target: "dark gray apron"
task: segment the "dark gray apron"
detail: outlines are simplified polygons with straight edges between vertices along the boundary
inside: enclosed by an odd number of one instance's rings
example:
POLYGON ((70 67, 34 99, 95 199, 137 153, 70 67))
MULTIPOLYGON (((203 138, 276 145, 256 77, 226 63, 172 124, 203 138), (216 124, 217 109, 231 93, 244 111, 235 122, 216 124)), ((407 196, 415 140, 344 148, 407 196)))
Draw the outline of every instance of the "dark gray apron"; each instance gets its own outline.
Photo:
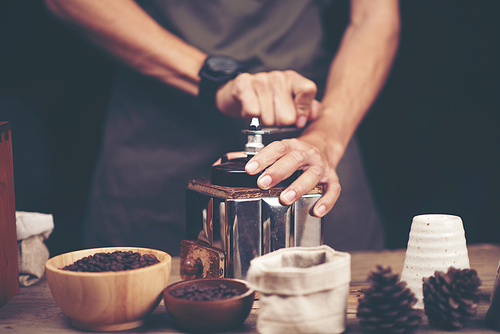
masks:
MULTIPOLYGON (((85 224, 85 247, 116 246, 141 246, 164 250, 178 256, 181 239, 185 238, 185 189, 189 180, 208 177, 211 165, 225 152, 243 150, 245 138, 239 132, 248 125, 244 121, 206 112, 199 107, 194 97, 127 69, 122 68, 116 79, 105 121, 102 147, 95 172, 88 214, 85 224)), ((207 53, 230 55, 246 63, 252 72, 293 69, 316 82, 320 88, 324 86, 324 82, 331 57, 323 48, 323 32, 320 17, 323 1, 292 1, 235 0, 213 1, 159 0, 139 2, 158 23, 207 53)), ((383 234, 365 179, 356 144, 354 140, 338 168, 343 192, 335 208, 325 219, 325 242, 338 250, 383 248, 383 234)))

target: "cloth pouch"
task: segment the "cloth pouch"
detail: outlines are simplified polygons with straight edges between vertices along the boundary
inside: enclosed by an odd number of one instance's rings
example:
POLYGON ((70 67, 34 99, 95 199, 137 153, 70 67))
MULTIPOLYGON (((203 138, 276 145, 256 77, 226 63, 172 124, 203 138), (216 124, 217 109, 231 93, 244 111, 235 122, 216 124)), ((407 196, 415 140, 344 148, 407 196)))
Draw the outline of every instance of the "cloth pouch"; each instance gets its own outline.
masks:
POLYGON ((250 286, 259 292, 259 298, 260 308, 257 320, 257 330, 262 334, 271 333, 343 333, 346 328, 346 321, 347 301, 351 277, 350 266, 350 253, 335 251, 327 245, 316 247, 300 247, 284 248, 252 260, 246 278, 250 286))
POLYGON ((53 216, 50 214, 31 212, 16 211, 16 220, 19 272, 19 282, 20 286, 30 286, 38 282, 43 276, 45 272, 45 263, 49 258, 49 251, 45 243, 52 232, 54 227, 53 216))

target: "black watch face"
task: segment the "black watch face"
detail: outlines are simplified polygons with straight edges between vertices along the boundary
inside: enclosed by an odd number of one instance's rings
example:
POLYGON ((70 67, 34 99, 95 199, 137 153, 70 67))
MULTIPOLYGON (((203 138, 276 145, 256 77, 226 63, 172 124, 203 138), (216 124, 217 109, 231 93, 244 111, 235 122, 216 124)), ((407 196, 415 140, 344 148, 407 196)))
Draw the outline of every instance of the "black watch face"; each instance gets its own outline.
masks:
POLYGON ((234 73, 238 70, 240 66, 239 63, 232 58, 223 56, 213 56, 208 58, 206 63, 209 67, 211 71, 218 73, 230 74, 234 73))

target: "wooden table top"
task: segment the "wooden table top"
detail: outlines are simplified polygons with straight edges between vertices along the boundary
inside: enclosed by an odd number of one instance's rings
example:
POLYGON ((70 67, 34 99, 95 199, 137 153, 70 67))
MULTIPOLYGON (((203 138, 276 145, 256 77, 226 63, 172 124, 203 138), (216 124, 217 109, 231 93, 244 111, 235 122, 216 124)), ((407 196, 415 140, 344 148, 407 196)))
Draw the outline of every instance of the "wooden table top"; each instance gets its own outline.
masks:
MULTIPOLYGON (((53 333, 57 334, 76 333, 82 333, 81 331, 72 327, 69 320, 57 306, 51 294, 47 281, 43 279, 33 286, 20 288, 20 292, 0 309, 0 333, 25 334, 38 334, 53 333)), ((359 290, 368 286, 366 280, 370 272, 375 270, 377 264, 391 267, 394 273, 401 273, 405 256, 405 249, 400 250, 368 251, 351 252, 351 286, 348 300, 347 321, 347 328, 346 333, 361 333, 361 328, 356 317, 357 301, 360 294, 359 290)), ((487 328, 484 322, 484 318, 489 305, 489 296, 493 286, 500 257, 500 245, 482 244, 468 245, 471 268, 476 270, 483 283, 480 289, 482 296, 478 309, 478 314, 458 333, 465 334, 499 333, 487 328)), ((173 326, 162 301, 158 307, 143 326, 123 333, 179 333, 173 326)), ((257 333, 256 324, 258 313, 258 306, 256 302, 251 313, 242 327, 230 333, 257 333)), ((174 258, 172 265, 172 275, 170 279, 170 284, 180 280, 179 271, 180 262, 179 258, 174 258)), ((417 333, 451 333, 430 328, 425 316, 424 320, 417 333)))

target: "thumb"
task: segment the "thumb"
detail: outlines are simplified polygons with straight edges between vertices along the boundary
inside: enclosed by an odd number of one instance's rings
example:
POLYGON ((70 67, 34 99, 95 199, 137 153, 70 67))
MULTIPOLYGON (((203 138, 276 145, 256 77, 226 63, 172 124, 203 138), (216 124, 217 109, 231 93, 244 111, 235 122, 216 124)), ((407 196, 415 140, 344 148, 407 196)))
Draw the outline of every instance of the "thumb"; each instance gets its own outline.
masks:
POLYGON ((299 129, 300 128, 304 127, 307 123, 307 121, 316 120, 314 119, 318 118, 321 113, 322 109, 322 103, 314 99, 309 106, 299 105, 295 108, 297 108, 297 114, 296 125, 299 129))
POLYGON ((322 111, 323 105, 322 107, 322 103, 317 100, 313 100, 311 104, 311 111, 310 111, 308 120, 314 120, 319 117, 322 111))
POLYGON ((300 92, 296 95, 294 99, 296 111, 296 121, 295 123, 297 127, 301 128, 305 126, 308 120, 314 119, 311 114, 317 107, 314 102, 320 103, 314 99, 315 94, 315 90, 311 90, 313 91, 300 92))

